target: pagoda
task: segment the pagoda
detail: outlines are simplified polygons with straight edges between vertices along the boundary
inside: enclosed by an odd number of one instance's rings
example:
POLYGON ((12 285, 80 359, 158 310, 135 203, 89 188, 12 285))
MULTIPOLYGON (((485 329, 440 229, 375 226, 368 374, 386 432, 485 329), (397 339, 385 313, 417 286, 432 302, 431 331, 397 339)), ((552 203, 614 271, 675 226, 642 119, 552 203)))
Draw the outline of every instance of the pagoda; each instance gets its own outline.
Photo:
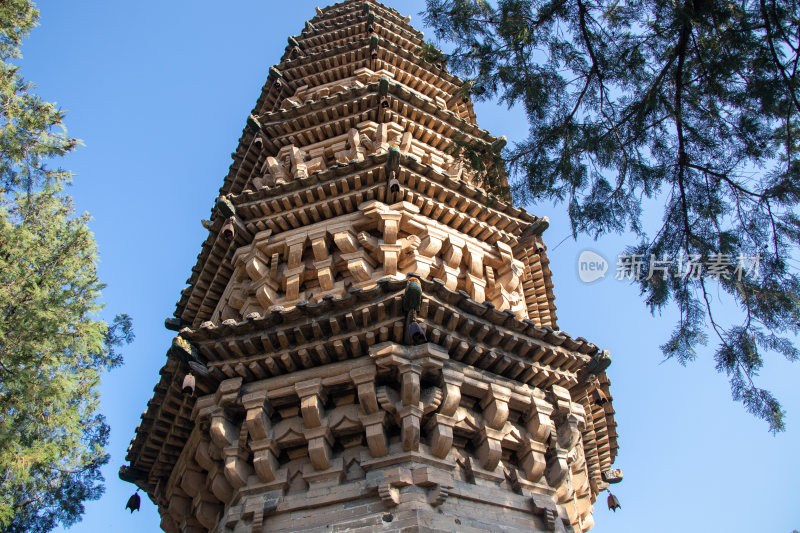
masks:
POLYGON ((170 533, 298 531, 587 531, 593 526, 593 502, 621 473, 611 469, 617 450, 616 426, 606 372, 611 357, 592 343, 559 330, 543 233, 549 222, 514 206, 453 154, 454 138, 496 154, 502 142, 477 126, 466 84, 448 73, 444 64, 425 61, 423 36, 399 13, 372 0, 349 0, 322 9, 289 41, 281 62, 272 69, 246 125, 206 227, 209 232, 168 326, 177 332, 120 473, 157 504, 163 530, 170 533))

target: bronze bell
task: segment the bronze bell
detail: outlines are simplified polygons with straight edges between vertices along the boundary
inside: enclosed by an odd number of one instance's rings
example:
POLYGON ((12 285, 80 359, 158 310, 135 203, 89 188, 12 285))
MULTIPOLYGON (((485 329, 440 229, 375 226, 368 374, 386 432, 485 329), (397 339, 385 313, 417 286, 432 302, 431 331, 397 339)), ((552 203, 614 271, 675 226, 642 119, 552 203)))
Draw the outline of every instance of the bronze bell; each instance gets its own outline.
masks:
POLYGON ((131 515, 134 511, 138 511, 140 508, 140 504, 141 500, 137 490, 129 499, 124 509, 130 509, 131 515))
POLYGON ((196 382, 196 378, 190 373, 184 377, 182 384, 182 390, 183 394, 188 395, 193 395, 195 390, 196 382))
POLYGON ((607 499, 608 506, 609 510, 615 511, 621 507, 620 503, 618 498, 609 491, 609 495, 607 499))
POLYGON ((370 26, 367 26, 367 32, 370 34, 375 33, 375 29, 372 25, 368 25, 370 26))
POLYGON ((395 179, 397 178, 393 178, 389 180, 389 191, 394 194, 399 192, 400 190, 400 185, 399 180, 395 179))
POLYGON ((373 50, 370 55, 372 60, 376 60, 378 58, 378 54, 377 50, 373 50))
POLYGON ((427 339, 424 332, 421 327, 416 321, 412 321, 409 326, 409 336, 414 344, 417 345, 427 342, 427 339))
POLYGON ((283 83, 280 79, 276 79, 273 83, 273 87, 276 89, 282 89, 283 85, 283 83))
POLYGON ((262 147, 263 143, 262 137, 258 136, 253 140, 253 143, 255 146, 262 147))
POLYGON ((228 240, 232 240, 235 234, 234 224, 232 218, 229 218, 225 223, 222 228, 222 235, 224 239, 228 240))
POLYGON ((608 399, 604 393, 599 389, 595 389, 592 393, 592 402, 596 405, 601 406, 606 403, 608 399))
POLYGON ((383 108, 388 108, 389 106, 388 99, 385 97, 381 97, 380 102, 380 106, 383 108))

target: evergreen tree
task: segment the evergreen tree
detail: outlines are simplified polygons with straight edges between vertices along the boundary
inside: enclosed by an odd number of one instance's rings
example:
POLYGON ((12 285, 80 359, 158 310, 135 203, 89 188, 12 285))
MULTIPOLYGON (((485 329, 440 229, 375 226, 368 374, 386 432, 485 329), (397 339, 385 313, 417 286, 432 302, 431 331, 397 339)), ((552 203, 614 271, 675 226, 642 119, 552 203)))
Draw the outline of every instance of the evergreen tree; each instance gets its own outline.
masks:
MULTIPOLYGON (((466 79, 464 94, 478 100, 492 98, 525 110, 529 125, 529 138, 503 151, 512 179, 512 191, 521 202, 542 199, 563 201, 567 205, 574 235, 585 232, 596 238, 608 232, 633 231, 639 242, 628 249, 644 300, 653 313, 674 304, 681 317, 661 348, 666 356, 686 365, 713 334, 717 369, 729 376, 733 397, 777 432, 784 429, 784 412, 778 400, 755 383, 766 352, 779 353, 793 361, 799 357, 796 337, 800 323, 800 283, 797 266, 800 225, 796 207, 800 192, 800 72, 800 3, 796 0, 560 0, 427 0, 426 22, 435 28, 437 38, 452 43, 452 54, 442 55, 429 45, 422 51, 430 61, 443 62, 466 79), (726 323, 718 319, 721 304, 737 304, 742 322, 726 323), (643 228, 644 219, 663 221, 659 230, 647 234, 643 228)), ((458 146, 459 151, 474 161, 474 147, 458 146)))
POLYGON ((84 501, 98 498, 103 491, 100 467, 107 462, 108 425, 97 411, 100 373, 121 363, 116 347, 133 339, 130 318, 121 314, 109 325, 97 318, 101 288, 96 271, 96 245, 87 225, 89 215, 75 216, 71 200, 64 190, 70 179, 69 171, 47 167, 47 162, 74 149, 79 142, 63 133, 63 112, 33 94, 31 85, 22 79, 12 61, 19 56, 19 44, 38 20, 38 11, 29 0, 0 1, 0 530, 5 532, 50 531, 59 524, 68 526, 81 519, 84 501))

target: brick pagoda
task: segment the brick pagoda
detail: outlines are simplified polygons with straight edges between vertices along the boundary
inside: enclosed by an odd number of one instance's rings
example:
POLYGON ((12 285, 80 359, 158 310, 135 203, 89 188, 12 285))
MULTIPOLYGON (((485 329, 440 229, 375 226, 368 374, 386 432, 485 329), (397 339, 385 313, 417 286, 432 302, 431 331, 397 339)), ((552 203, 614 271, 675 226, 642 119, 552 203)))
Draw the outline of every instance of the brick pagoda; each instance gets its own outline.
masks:
POLYGON ((499 140, 479 128, 462 82, 422 56, 423 37, 397 12, 371 0, 350 0, 322 9, 288 45, 281 62, 273 68, 243 132, 207 227, 209 233, 168 327, 178 330, 119 476, 143 490, 158 507, 163 531, 173 533, 299 531, 586 531, 593 526, 592 504, 619 472, 610 469, 618 446, 606 368, 611 359, 593 344, 558 330, 548 261, 541 235, 549 224, 482 188, 478 177, 448 151, 455 137, 495 151, 499 140))

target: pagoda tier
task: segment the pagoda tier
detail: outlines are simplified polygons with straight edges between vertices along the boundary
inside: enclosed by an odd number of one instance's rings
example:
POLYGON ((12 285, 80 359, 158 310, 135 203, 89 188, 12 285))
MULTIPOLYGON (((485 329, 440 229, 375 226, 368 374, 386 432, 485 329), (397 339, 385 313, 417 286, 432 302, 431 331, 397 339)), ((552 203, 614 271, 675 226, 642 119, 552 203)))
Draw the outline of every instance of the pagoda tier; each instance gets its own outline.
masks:
POLYGON ((212 210, 208 236, 168 327, 178 331, 119 475, 144 490, 158 506, 165 532, 231 532, 403 529, 446 531, 586 531, 593 525, 592 504, 614 475, 609 473, 617 451, 616 424, 605 370, 611 358, 594 344, 558 331, 549 265, 542 237, 548 220, 529 214, 484 187, 482 179, 452 154, 454 138, 497 153, 503 142, 478 127, 462 82, 421 58, 422 37, 396 12, 371 0, 350 0, 321 10, 288 45, 281 63, 273 67, 234 154, 234 162, 212 210))

